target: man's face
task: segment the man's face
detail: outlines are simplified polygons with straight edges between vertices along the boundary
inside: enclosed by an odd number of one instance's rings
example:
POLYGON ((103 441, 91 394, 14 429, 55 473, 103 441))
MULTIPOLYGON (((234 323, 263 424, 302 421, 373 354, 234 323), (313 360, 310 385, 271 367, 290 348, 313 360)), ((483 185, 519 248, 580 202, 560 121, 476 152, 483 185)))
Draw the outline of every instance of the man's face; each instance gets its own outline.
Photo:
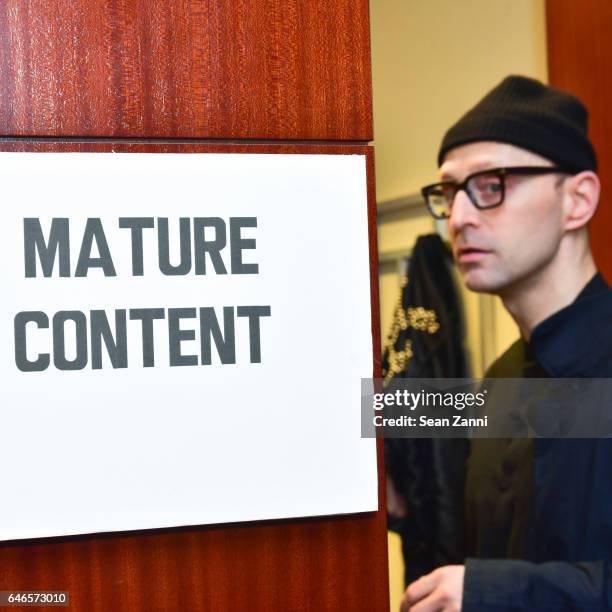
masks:
MULTIPOLYGON (((457 192, 448 223, 454 256, 467 286, 474 291, 500 294, 536 283, 555 258, 563 235, 562 189, 559 184, 559 174, 538 176, 507 176, 504 202, 497 208, 479 210, 473 205, 464 191, 457 192)), ((441 180, 463 181, 467 176, 477 171, 502 167, 525 166, 553 166, 551 162, 538 155, 508 144, 491 142, 476 142, 452 149, 446 156, 440 170, 441 180)))

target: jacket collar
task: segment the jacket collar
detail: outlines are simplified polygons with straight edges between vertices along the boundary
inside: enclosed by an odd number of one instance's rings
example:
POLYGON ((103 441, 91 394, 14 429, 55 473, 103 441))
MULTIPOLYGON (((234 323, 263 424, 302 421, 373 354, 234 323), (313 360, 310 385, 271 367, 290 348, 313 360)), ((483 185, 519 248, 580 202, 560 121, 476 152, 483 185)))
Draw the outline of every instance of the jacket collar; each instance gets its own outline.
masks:
POLYGON ((584 288, 573 303, 554 314, 536 327, 527 346, 527 354, 537 362, 551 377, 566 378, 596 377, 605 376, 601 371, 610 358, 612 347, 612 292, 601 274, 597 273, 584 288))

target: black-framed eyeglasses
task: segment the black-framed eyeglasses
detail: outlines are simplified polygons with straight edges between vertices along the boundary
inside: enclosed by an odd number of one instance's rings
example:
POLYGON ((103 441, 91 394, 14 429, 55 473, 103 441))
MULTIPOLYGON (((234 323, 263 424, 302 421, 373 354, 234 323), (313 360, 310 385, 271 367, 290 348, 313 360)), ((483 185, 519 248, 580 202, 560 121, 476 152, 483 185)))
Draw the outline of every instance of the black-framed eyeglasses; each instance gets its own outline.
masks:
POLYGON ((503 203, 506 190, 505 177, 512 175, 534 176, 552 173, 574 174, 568 170, 560 167, 550 167, 522 166, 520 167, 507 167, 484 170, 471 174, 461 183, 446 181, 429 185, 422 188, 421 192, 433 217, 437 219, 445 219, 450 217, 453 202, 457 193, 463 189, 476 208, 483 210, 497 207, 503 203))

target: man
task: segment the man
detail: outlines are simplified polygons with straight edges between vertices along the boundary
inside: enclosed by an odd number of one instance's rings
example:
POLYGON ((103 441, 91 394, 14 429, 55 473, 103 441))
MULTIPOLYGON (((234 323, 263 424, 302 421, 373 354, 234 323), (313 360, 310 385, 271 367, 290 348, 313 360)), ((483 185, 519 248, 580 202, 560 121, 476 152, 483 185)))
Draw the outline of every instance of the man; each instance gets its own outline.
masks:
MULTIPOLYGON (((468 289, 499 295, 518 326, 522 337, 493 365, 488 377, 525 376, 564 378, 612 378, 612 293, 595 267, 586 228, 596 209, 600 191, 595 154, 587 136, 587 111, 577 98, 528 78, 511 76, 496 87, 446 133, 439 152, 440 183, 422 189, 430 210, 437 218, 447 218, 454 256, 468 289)), ((467 551, 465 565, 442 567, 408 585, 401 610, 427 611, 612 610, 612 439, 541 439, 503 440, 473 439, 467 466, 465 497, 467 551)))

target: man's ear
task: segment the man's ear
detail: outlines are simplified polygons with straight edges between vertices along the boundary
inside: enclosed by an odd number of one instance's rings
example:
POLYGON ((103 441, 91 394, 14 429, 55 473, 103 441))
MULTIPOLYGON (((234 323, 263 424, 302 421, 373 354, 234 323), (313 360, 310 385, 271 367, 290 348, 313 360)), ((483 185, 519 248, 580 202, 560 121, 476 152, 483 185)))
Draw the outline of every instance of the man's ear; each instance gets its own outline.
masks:
POLYGON ((575 230, 585 226, 590 220, 596 211, 599 200, 600 190, 600 182, 598 177, 593 171, 583 171, 571 177, 567 180, 565 186, 566 190, 565 207, 565 230, 575 230))

